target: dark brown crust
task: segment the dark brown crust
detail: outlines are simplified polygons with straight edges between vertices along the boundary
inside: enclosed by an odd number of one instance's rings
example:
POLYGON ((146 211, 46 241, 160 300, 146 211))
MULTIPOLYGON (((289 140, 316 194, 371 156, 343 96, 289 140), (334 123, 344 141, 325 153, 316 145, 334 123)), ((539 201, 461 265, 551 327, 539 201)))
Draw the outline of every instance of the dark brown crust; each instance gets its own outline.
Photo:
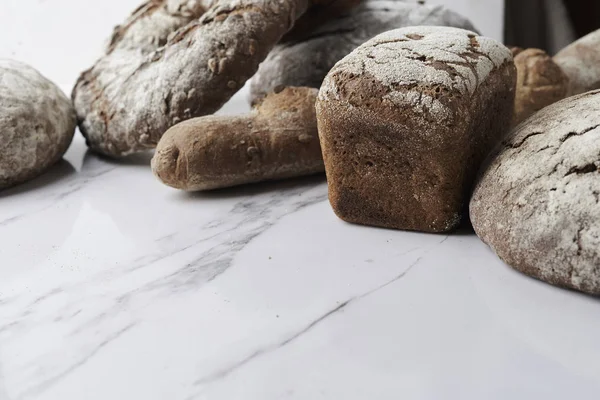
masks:
POLYGON ((452 114, 444 121, 436 121, 430 113, 414 114, 382 99, 391 90, 367 75, 353 76, 341 74, 335 78, 339 101, 328 101, 320 99, 317 103, 317 115, 330 192, 330 201, 335 212, 342 219, 349 222, 391 228, 432 232, 445 232, 457 227, 463 217, 477 169, 490 150, 510 128, 514 104, 514 84, 516 77, 515 65, 510 62, 491 72, 488 78, 478 87, 474 96, 467 100, 458 92, 442 87, 418 86, 393 89, 424 93, 438 99, 452 114), (422 134, 425 124, 436 133, 422 134))
POLYGON ((262 181, 289 178, 323 172, 324 168, 318 136, 314 104, 318 90, 306 88, 286 88, 280 92, 271 94, 248 115, 236 117, 224 116, 209 116, 193 119, 174 126, 161 139, 152 162, 154 174, 164 183, 175 188, 192 191, 215 189, 262 181))

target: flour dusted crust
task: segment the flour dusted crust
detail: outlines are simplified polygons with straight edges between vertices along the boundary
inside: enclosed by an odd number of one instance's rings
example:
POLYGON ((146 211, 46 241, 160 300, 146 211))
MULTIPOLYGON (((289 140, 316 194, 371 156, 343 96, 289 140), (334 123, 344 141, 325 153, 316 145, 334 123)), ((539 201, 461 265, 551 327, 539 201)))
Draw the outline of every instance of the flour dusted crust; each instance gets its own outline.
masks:
POLYGON ((282 38, 280 42, 293 42, 301 40, 306 37, 309 32, 319 28, 324 24, 338 17, 347 13, 359 4, 367 0, 310 0, 311 5, 309 9, 294 25, 293 29, 282 38))
POLYGON ((569 96, 583 93, 591 90, 600 89, 600 29, 576 41, 562 50, 554 57, 554 61, 558 64, 568 77, 570 81, 569 90, 569 96))
POLYGON ((471 22, 459 14, 439 5, 426 5, 397 0, 367 0, 351 11, 322 25, 315 29, 304 31, 304 35, 296 37, 294 41, 277 45, 261 65, 257 73, 252 79, 251 94, 252 101, 256 101, 278 86, 306 86, 319 88, 325 76, 337 62, 361 44, 378 34, 390 30, 409 26, 426 25, 450 26, 475 31, 471 22))
POLYGON ((320 90, 317 103, 317 117, 330 190, 330 201, 338 216, 347 221, 394 228, 436 232, 451 230, 459 224, 476 171, 487 153, 509 128, 512 119, 516 73, 510 50, 492 39, 480 36, 470 31, 448 27, 408 27, 384 33, 362 45, 338 63, 327 76, 320 90))
MULTIPOLYGON (((389 91, 387 99, 399 105, 416 104, 414 95, 406 90, 414 85, 445 88, 463 95, 472 96, 493 70, 513 61, 511 51, 491 38, 479 36, 474 32, 450 27, 422 26, 405 28, 385 32, 361 46, 335 66, 324 83, 320 93, 320 98, 341 98, 344 92, 340 89, 347 77, 372 76, 389 91)), ((435 99, 431 98, 432 103, 438 108, 442 107, 441 103, 435 99)))
POLYGON ((272 48, 306 10, 309 5, 308 0, 225 0, 210 2, 156 0, 144 4, 123 26, 117 28, 105 55, 89 70, 83 73, 74 90, 73 96, 81 129, 92 149, 110 156, 122 156, 154 147, 164 132, 174 124, 193 117, 212 113, 217 110, 255 73, 258 66, 272 48))
POLYGON ((57 86, 42 76, 34 69, 22 63, 6 59, 0 59, 0 190, 31 179, 41 174, 62 157, 70 145, 76 126, 75 112, 70 101, 57 86))
POLYGON ((170 37, 175 31, 201 16, 216 0, 150 0, 139 6, 122 25, 115 27, 106 51, 107 55, 116 50, 134 50, 142 55, 146 55, 165 45, 170 37))
POLYGON ((598 295, 600 291, 600 90, 565 99, 545 108, 517 127, 495 153, 476 187, 470 206, 471 220, 478 235, 506 262, 519 271, 552 284, 598 295))

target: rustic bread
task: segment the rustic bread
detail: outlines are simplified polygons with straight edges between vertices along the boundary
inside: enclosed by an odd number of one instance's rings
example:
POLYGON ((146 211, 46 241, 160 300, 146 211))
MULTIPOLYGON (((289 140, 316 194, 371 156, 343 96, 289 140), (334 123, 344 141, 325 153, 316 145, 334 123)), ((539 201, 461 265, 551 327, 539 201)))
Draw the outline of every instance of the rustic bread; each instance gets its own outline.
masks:
POLYGON ((60 159, 67 150, 72 140, 76 125, 76 115, 71 102, 59 88, 34 69, 22 63, 0 58, 0 189, 7 188, 34 178, 41 174, 60 159))
POLYGON ((82 73, 73 91, 73 97, 81 131, 91 149, 111 157, 120 157, 153 148, 168 129, 180 122, 191 118, 214 113, 251 78, 271 50, 311 6, 325 6, 330 3, 351 6, 352 1, 336 0, 309 1, 305 0, 200 0, 196 1, 178 0, 149 0, 137 9, 122 27, 118 28, 105 55, 98 60, 92 68, 82 73))
POLYGON ((583 93, 591 90, 600 89, 600 29, 576 41, 559 52, 553 59, 567 75, 570 82, 568 95, 570 96, 583 93))
POLYGON ((378 34, 390 30, 407 26, 428 25, 453 26, 474 31, 475 29, 469 20, 443 6, 435 5, 424 5, 417 2, 409 2, 397 0, 366 0, 352 11, 341 16, 330 20, 315 29, 301 31, 304 35, 296 35, 295 40, 282 43, 275 47, 260 67, 251 84, 251 101, 256 101, 278 86, 305 86, 319 88, 325 76, 334 65, 338 61, 364 42, 378 34))
POLYGON ((520 123, 539 110, 560 100, 567 96, 569 81, 567 77, 560 67, 556 64, 548 54, 542 50, 533 48, 518 52, 514 59, 517 70, 517 81, 515 105, 514 125, 520 123))
POLYGON ((519 271, 552 284, 600 295, 600 90, 565 99, 545 108, 517 127, 490 158, 476 187, 470 205, 471 220, 478 235, 486 243, 506 262, 519 271))
POLYGON ((462 29, 443 27, 409 27, 381 34, 359 47, 335 66, 325 79, 317 100, 317 119, 330 191, 330 201, 338 216, 349 222, 393 228, 433 232, 449 231, 459 224, 479 165, 491 148, 509 128, 513 114, 516 73, 510 50, 496 41, 462 29))

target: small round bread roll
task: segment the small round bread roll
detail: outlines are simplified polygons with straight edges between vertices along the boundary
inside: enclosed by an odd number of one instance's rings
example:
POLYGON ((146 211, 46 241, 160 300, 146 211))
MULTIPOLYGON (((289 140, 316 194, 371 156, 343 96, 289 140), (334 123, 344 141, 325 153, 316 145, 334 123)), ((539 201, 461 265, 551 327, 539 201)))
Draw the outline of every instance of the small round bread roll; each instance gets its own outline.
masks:
POLYGON ((476 186, 470 205, 471 221, 478 236, 494 250, 500 258, 517 270, 548 283, 593 294, 600 295, 600 90, 565 99, 543 109, 515 128, 492 156, 476 186))
POLYGON ((71 102, 59 88, 32 68, 19 62, 0 58, 0 189, 10 187, 36 177, 44 172, 61 158, 71 143, 76 128, 76 115, 71 102))
POLYGON ((523 121, 536 112, 549 105, 561 100, 567 96, 569 81, 568 77, 545 51, 538 49, 532 48, 517 52, 514 60, 517 70, 517 84, 515 106, 514 125, 523 121))

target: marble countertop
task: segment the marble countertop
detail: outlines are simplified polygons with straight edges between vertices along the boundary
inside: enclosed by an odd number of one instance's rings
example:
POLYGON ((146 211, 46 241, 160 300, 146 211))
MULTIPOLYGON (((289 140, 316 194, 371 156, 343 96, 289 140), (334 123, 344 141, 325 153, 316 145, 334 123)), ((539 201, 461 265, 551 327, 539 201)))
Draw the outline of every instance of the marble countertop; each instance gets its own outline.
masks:
MULTIPOLYGON (((162 186, 150 173, 147 154, 120 162, 108 162, 88 153, 79 134, 64 160, 43 177, 0 195, 0 400, 116 400, 215 400, 254 399, 258 400, 469 399, 597 399, 600 392, 600 300, 549 286, 510 270, 468 228, 451 235, 429 235, 349 225, 337 219, 329 207, 324 177, 314 177, 203 194, 184 194, 162 186)), ((0 54, 29 62, 69 91, 78 72, 91 64, 112 25, 119 22, 138 1, 4 0, 0 6, 0 33, 12 39, 0 45, 0 54)), ((230 102, 224 112, 238 112, 246 107, 243 93, 230 102)))

